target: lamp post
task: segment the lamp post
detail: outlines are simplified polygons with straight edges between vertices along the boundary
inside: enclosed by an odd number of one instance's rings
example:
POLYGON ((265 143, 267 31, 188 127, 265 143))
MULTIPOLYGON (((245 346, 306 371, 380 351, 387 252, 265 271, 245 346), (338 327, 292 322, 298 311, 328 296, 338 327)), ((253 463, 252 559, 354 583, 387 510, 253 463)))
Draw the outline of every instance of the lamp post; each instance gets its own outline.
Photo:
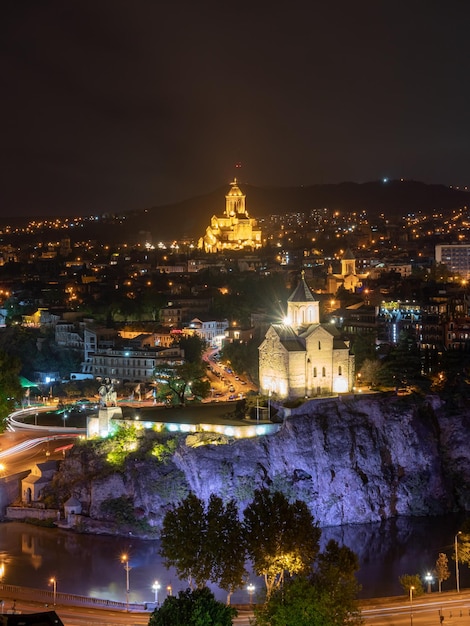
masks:
POLYGON ((430 593, 431 591, 431 586, 433 582, 433 577, 431 573, 432 572, 427 572, 425 579, 427 583, 427 592, 430 593))
POLYGON ((251 583, 247 586, 247 590, 249 594, 249 602, 251 606, 253 603, 253 594, 255 590, 255 586, 251 583))
POLYGON ((131 569, 131 567, 129 564, 129 559, 127 554, 123 554, 121 557, 121 562, 123 563, 125 572, 126 572, 126 610, 128 613, 129 609, 129 594, 130 590, 129 579, 129 573, 131 569))
POLYGON ((414 586, 410 586, 409 592, 410 594, 410 626, 413 626, 413 591, 415 588, 414 586))
POLYGON ((161 587, 161 586, 158 581, 155 581, 153 585, 152 586, 153 591, 154 589, 155 597, 155 604, 158 605, 158 592, 161 587))
POLYGON ((167 593, 168 596, 172 596, 172 586, 171 584, 166 587, 167 593))
POLYGON ((55 607, 56 603, 56 599, 57 585, 57 581, 55 577, 52 577, 49 582, 52 584, 53 588, 53 604, 55 607))
POLYGON ((459 568, 458 549, 458 537, 461 533, 461 531, 458 531, 455 536, 454 540, 455 548, 455 552, 456 574, 456 588, 458 594, 460 591, 459 568))

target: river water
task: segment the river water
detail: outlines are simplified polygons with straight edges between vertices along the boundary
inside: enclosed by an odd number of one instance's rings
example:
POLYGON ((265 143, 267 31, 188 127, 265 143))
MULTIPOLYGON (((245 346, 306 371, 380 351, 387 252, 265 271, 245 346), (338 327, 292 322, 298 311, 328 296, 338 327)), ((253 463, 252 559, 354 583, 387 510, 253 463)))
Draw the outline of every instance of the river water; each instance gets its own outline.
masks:
MULTIPOLYGON (((174 593, 186 586, 183 581, 179 581, 174 571, 166 570, 158 553, 159 542, 141 540, 131 537, 117 537, 84 535, 61 529, 46 529, 18 522, 0 522, 0 559, 4 565, 3 582, 14 585, 50 589, 48 582, 52 576, 57 579, 57 592, 69 593, 126 602, 126 572, 120 558, 123 553, 129 554, 130 602, 154 601, 153 582, 158 580, 161 586, 158 597, 159 602, 163 600, 170 584, 174 593)), ((385 523, 324 528, 322 532, 322 545, 332 538, 354 550, 358 555, 360 562, 359 582, 362 586, 361 597, 365 598, 398 595, 403 593, 398 581, 400 575, 417 573, 423 576, 433 567, 440 552, 448 554, 451 578, 443 584, 443 590, 455 589, 454 537, 462 522, 462 516, 446 516, 433 518, 399 518, 385 523)), ((460 565, 460 583, 462 588, 470 587, 470 572, 467 567, 460 565)), ((233 603, 244 603, 248 601, 247 590, 238 590, 233 597, 233 603)), ((263 580, 251 577, 258 590, 263 588, 263 580)), ((220 600, 225 600, 225 592, 213 589, 220 600)), ((437 591, 437 582, 432 589, 437 591)))

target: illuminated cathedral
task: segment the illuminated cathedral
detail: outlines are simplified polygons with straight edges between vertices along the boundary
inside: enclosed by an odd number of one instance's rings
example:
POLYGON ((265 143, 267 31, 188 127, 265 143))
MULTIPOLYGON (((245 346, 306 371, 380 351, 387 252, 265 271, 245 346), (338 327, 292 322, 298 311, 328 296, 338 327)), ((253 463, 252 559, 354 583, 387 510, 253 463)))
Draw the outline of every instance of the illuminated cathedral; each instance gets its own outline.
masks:
POLYGON ((319 304, 308 286, 302 273, 301 280, 288 300, 287 316, 283 323, 271 324, 259 349, 259 369, 260 391, 265 395, 273 395, 280 399, 289 399, 321 396, 347 392, 351 390, 354 384, 354 356, 350 354, 349 342, 343 340, 337 329, 331 324, 320 324, 319 304))
POLYGON ((220 252, 225 250, 254 249, 260 248, 262 244, 262 236, 256 219, 250 218, 246 209, 246 197, 241 191, 235 178, 228 193, 225 197, 226 201, 225 214, 221 216, 212 215, 210 224, 207 228, 204 236, 199 239, 198 247, 209 253, 220 252))

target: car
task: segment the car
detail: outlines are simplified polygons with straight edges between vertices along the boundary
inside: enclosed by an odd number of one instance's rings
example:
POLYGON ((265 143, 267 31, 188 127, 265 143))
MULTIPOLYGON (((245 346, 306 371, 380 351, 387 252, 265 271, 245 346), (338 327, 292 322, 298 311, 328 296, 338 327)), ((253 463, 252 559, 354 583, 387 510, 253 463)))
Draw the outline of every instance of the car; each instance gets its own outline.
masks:
POLYGON ((238 376, 235 376, 235 380, 239 381, 240 380, 238 376))
POLYGON ((235 390, 235 389, 232 384, 229 388, 229 392, 233 393, 235 390))
POLYGON ((237 397, 237 395, 235 394, 231 394, 228 399, 231 400, 235 400, 237 397))
POLYGON ((245 385, 247 384, 247 382, 243 380, 242 381, 241 379, 240 384, 245 385))

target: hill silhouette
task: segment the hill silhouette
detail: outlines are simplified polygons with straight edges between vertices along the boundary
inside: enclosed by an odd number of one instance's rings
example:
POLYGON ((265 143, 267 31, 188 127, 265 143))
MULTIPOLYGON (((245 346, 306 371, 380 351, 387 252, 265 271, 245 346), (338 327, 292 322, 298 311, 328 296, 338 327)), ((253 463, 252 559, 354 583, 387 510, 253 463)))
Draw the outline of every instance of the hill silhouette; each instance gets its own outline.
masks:
MULTIPOLYGON (((437 210, 447 213, 470 204, 470 193, 442 185, 421 183, 416 181, 399 180, 386 182, 378 181, 363 183, 346 182, 338 184, 326 184, 301 187, 258 187, 240 182, 240 188, 246 195, 246 205, 250 216, 259 218, 274 214, 293 212, 307 212, 316 208, 327 208, 348 212, 360 211, 365 209, 372 218, 381 213, 386 213, 389 220, 398 219, 409 212, 421 211, 427 215, 437 210)), ((225 195, 229 189, 228 184, 207 194, 185 200, 171 205, 154 207, 145 210, 145 215, 142 211, 132 212, 133 216, 138 217, 141 226, 152 233, 154 239, 166 240, 202 236, 213 215, 222 215, 225 208, 225 195)))
MULTIPOLYGON (((454 209, 470 205, 470 196, 469 192, 442 185, 425 183, 409 180, 392 180, 387 182, 377 181, 362 183, 348 182, 295 187, 260 187, 240 182, 240 188, 246 195, 246 206, 251 217, 261 218, 274 214, 282 214, 294 212, 308 212, 313 209, 324 208, 346 212, 366 210, 371 220, 381 213, 385 213, 390 222, 398 221, 407 213, 420 211, 427 215, 437 210, 447 216, 454 209)), ((175 203, 102 216, 101 220, 84 221, 77 230, 64 229, 63 235, 75 240, 95 240, 108 243, 126 242, 130 243, 145 240, 149 232, 152 242, 188 239, 197 239, 203 235, 213 215, 222 215, 225 209, 225 196, 231 187, 227 184, 205 194, 175 203)), ((25 225, 32 218, 18 217, 0 218, 0 225, 25 225)), ((5 232, 3 238, 5 242, 14 239, 35 240, 35 234, 9 237, 5 232)))

